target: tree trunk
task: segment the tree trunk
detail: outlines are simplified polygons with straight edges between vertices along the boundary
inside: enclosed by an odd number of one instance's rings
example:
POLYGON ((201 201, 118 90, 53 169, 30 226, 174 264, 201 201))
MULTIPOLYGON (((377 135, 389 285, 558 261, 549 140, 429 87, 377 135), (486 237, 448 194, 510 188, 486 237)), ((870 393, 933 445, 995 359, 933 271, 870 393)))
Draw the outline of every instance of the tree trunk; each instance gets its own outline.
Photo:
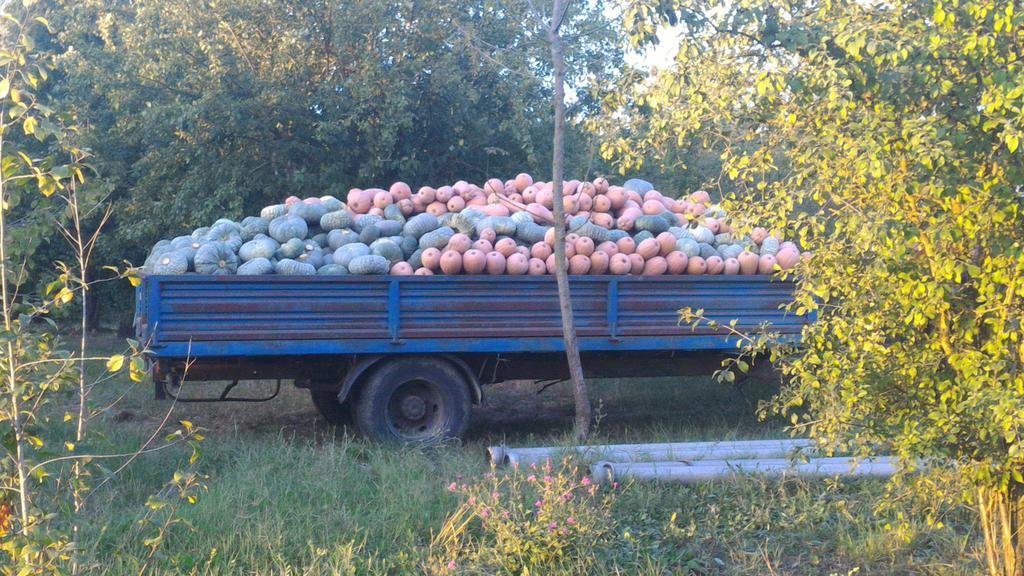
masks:
POLYGON ((574 434, 578 440, 583 440, 590 434, 591 406, 582 367, 578 346, 569 287, 565 247, 565 215, 563 199, 565 119, 564 87, 565 71, 564 44, 559 32, 567 7, 566 0, 555 0, 548 35, 550 44, 554 76, 554 122, 552 178, 553 211, 555 222, 555 242, 554 251, 556 266, 556 278, 563 329, 564 343, 575 402, 575 413, 574 434))

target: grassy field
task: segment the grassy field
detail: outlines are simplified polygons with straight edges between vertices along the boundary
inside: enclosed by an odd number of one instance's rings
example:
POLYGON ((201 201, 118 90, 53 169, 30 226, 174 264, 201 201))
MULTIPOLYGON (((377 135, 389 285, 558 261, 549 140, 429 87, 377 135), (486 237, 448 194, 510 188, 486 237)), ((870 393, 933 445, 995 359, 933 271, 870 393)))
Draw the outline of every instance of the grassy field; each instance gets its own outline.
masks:
MULTIPOLYGON (((464 444, 417 450, 375 446, 322 423, 305 392, 287 387, 279 399, 263 404, 177 405, 173 419, 188 419, 206 430, 198 470, 206 476, 207 491, 197 505, 180 508, 184 524, 173 526, 154 560, 154 571, 162 573, 240 574, 420 574, 439 555, 429 544, 463 497, 448 490, 450 482, 474 483, 489 471, 484 459, 484 447, 501 442, 522 446, 567 443, 572 405, 567 387, 556 386, 538 395, 534 385, 510 383, 488 389, 488 406, 475 410, 473 426, 464 444)), ((748 478, 696 486, 630 484, 617 488, 608 503, 615 530, 603 541, 593 572, 627 574, 971 574, 979 572, 977 541, 966 510, 951 510, 939 528, 915 522, 899 506, 882 516, 875 513, 885 486, 878 481, 770 481, 748 478)), ((688 440, 782 436, 780 424, 758 422, 753 406, 772 392, 769 385, 753 383, 741 392, 700 378, 592 382, 601 415, 595 442, 688 440)), ((184 450, 144 456, 90 496, 85 532, 93 566, 103 574, 137 574, 145 559, 145 503, 188 458, 184 450)), ((115 380, 101 394, 111 396, 134 386, 118 410, 95 420, 93 448, 104 451, 131 450, 149 435, 169 406, 152 400, 152 388, 115 380)), ((455 572, 488 572, 458 565, 455 572)))

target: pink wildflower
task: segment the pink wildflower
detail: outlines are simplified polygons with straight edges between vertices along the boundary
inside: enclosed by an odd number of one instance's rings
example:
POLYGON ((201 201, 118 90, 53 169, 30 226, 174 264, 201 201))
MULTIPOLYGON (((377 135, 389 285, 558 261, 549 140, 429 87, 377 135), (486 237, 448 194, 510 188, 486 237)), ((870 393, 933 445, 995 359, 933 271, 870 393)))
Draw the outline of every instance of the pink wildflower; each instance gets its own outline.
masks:
POLYGON ((590 477, 583 477, 580 483, 584 486, 588 486, 592 483, 590 477))
POLYGON ((449 492, 456 492, 458 488, 456 482, 453 482, 449 484, 448 489, 449 492))
POLYGON ((576 524, 576 521, 574 517, 571 516, 567 518, 566 523, 571 526, 576 524))
POLYGON ((553 531, 557 529, 558 527, 556 522, 551 522, 548 527, 550 529, 549 530, 553 531))
POLYGON ((538 508, 542 507, 543 505, 543 501, 541 500, 539 500, 535 502, 534 506, 538 508))
POLYGON ((612 489, 618 489, 619 487, 619 483, 617 482, 613 482, 612 485, 612 489))
POLYGON ((447 565, 448 570, 454 571, 456 567, 456 564, 454 560, 451 560, 447 565))
POLYGON ((546 483, 550 483, 554 480, 553 479, 551 476, 547 475, 548 476, 544 476, 543 481, 546 483))
POLYGON ((532 483, 536 481, 536 476, 532 474, 527 477, 527 481, 530 483, 532 483))

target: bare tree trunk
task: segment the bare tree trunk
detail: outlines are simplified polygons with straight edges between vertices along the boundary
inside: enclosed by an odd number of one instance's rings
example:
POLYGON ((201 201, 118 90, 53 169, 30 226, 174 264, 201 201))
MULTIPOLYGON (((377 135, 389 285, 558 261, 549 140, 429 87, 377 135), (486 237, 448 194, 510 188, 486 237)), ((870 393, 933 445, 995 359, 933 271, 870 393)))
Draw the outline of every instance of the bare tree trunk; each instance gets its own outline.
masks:
POLYGON ((574 433, 579 441, 589 436, 592 410, 582 368, 572 308, 567 269, 565 246, 565 214, 563 200, 565 121, 564 83, 566 68, 564 53, 564 44, 559 32, 568 7, 567 0, 555 0, 548 31, 554 74, 554 123, 552 177, 553 210, 555 222, 555 242, 554 251, 556 266, 556 278, 563 329, 563 335, 575 403, 575 417, 574 433))

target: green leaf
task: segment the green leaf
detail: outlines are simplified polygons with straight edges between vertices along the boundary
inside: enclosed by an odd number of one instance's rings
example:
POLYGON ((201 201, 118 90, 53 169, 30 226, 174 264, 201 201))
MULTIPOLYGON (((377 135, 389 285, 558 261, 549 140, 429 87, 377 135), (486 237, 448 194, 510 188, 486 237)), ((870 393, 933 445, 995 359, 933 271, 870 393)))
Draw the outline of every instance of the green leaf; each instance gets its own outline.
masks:
POLYGON ((2 79, 0 79, 0 98, 5 98, 9 95, 10 91, 10 77, 5 77, 2 79))
POLYGON ((1018 135, 1014 133, 1009 133, 1004 138, 1005 142, 1010 152, 1013 153, 1017 150, 1019 143, 1019 139, 1018 135))

